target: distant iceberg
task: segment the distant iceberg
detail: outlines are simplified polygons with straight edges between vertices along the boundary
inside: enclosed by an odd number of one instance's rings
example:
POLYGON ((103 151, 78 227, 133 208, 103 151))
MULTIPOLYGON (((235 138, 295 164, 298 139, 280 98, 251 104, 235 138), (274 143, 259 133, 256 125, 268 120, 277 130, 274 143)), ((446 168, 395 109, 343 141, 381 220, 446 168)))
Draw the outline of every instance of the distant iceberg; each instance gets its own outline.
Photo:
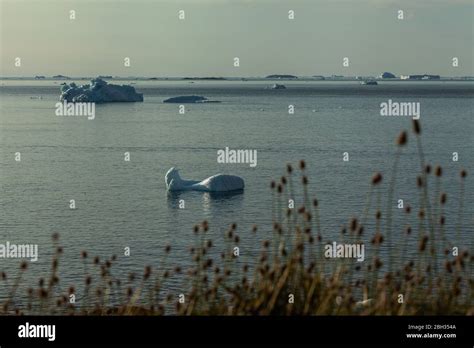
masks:
POLYGON ((165 175, 165 180, 168 191, 191 191, 189 190, 207 192, 221 192, 240 191, 244 189, 244 180, 239 176, 219 174, 209 177, 201 181, 187 180, 181 179, 178 169, 171 167, 165 175))
POLYGON ((286 86, 282 84, 275 84, 271 86, 271 89, 286 89, 286 86))
POLYGON ((212 101, 207 99, 206 97, 200 96, 190 95, 192 96, 182 96, 174 97, 167 99, 162 102, 166 103, 219 103, 219 101, 212 101))
POLYGON ((100 78, 92 79, 90 84, 78 86, 73 82, 69 84, 64 84, 61 88, 61 95, 60 100, 70 102, 93 102, 97 103, 118 102, 143 102, 143 94, 136 92, 134 87, 125 85, 121 85, 109 84, 100 78))
POLYGON ((361 81, 360 84, 363 85, 378 85, 377 81, 373 80, 363 80, 365 81, 361 81))

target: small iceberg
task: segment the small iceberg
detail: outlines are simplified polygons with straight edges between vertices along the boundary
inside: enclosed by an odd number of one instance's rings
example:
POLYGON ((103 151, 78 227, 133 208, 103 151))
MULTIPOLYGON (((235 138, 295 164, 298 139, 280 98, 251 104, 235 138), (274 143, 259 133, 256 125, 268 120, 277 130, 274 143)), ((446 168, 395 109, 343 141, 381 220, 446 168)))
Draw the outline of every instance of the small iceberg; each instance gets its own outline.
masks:
POLYGON ((286 86, 282 84, 274 84, 269 88, 274 89, 286 89, 286 86))
POLYGON ((378 85, 377 81, 373 80, 364 80, 366 81, 361 81, 360 84, 363 85, 378 85))
POLYGON ((239 176, 219 174, 209 177, 201 181, 187 180, 181 179, 178 169, 171 167, 165 175, 165 181, 168 191, 191 191, 214 192, 219 192, 219 193, 235 191, 242 191, 244 188, 244 180, 239 176))
POLYGON ((92 102, 96 103, 119 102, 143 102, 143 94, 136 92, 134 87, 126 85, 121 85, 109 84, 100 78, 92 79, 90 84, 78 86, 73 82, 69 84, 64 83, 61 88, 61 95, 60 100, 70 102, 92 102))
POLYGON ((199 96, 192 95, 190 96, 182 96, 174 97, 167 99, 162 102, 166 103, 219 103, 219 101, 212 101, 206 98, 207 97, 199 96))

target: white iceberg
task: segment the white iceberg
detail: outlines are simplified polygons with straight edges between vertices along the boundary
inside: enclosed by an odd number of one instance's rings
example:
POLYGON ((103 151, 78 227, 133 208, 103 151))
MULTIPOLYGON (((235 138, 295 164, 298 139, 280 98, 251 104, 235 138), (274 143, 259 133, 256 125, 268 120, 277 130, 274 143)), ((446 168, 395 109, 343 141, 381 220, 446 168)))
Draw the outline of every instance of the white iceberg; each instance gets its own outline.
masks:
POLYGON ((271 89, 286 89, 286 86, 282 84, 273 84, 271 87, 271 89))
POLYGON ((168 191, 187 191, 218 192, 222 192, 239 191, 244 189, 244 180, 239 176, 219 174, 209 177, 201 181, 187 180, 181 179, 178 169, 171 167, 165 175, 165 180, 168 191))
POLYGON ((61 88, 61 95, 60 100, 70 102, 92 102, 96 103, 117 102, 134 102, 143 101, 143 94, 136 92, 134 87, 125 85, 121 85, 109 84, 105 81, 99 78, 91 80, 91 84, 87 84, 78 86, 73 82, 69 84, 63 84, 61 88))

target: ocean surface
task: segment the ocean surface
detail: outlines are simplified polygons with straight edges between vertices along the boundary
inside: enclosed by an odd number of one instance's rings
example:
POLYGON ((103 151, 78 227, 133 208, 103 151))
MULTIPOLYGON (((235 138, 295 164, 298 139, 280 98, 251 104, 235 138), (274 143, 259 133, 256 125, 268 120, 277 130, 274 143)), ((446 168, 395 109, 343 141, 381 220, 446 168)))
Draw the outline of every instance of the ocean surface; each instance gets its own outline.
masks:
MULTIPOLYGON (((306 160, 310 195, 319 199, 323 240, 338 241, 341 227, 354 216, 362 216, 372 175, 380 171, 384 176, 381 192, 382 211, 386 211, 388 186, 396 150, 395 140, 402 129, 409 130, 408 145, 402 150, 393 202, 395 245, 401 246, 404 214, 397 206, 398 198, 414 207, 419 207, 419 192, 415 184, 420 165, 410 117, 380 116, 380 102, 420 102, 421 110, 422 144, 426 161, 443 167, 442 188, 448 195, 446 210, 446 232, 449 239, 454 240, 456 225, 461 221, 461 248, 473 248, 474 205, 472 192, 474 169, 474 125, 473 116, 474 84, 469 82, 380 82, 378 86, 363 86, 355 82, 285 82, 286 90, 269 90, 270 81, 243 82, 239 81, 138 81, 133 86, 144 95, 144 103, 97 104, 95 119, 55 116, 55 106, 59 97, 59 81, 10 81, 2 80, 0 86, 0 243, 39 244, 39 260, 30 264, 19 291, 24 293, 26 287, 37 286, 38 277, 49 278, 52 252, 51 234, 57 232, 65 252, 60 262, 61 288, 83 283, 84 273, 80 252, 85 250, 104 259, 114 254, 119 257, 112 273, 123 278, 130 272, 141 274, 145 265, 152 265, 156 271, 177 265, 185 267, 193 264, 188 248, 195 242, 193 225, 207 219, 210 226, 208 237, 214 241, 216 253, 224 248, 224 235, 230 224, 237 223, 241 256, 250 263, 258 253, 262 240, 271 238, 272 204, 270 182, 285 173, 287 162, 296 165, 301 158, 306 160), (236 174, 245 180, 244 194, 216 197, 200 192, 167 193, 164 178, 169 167, 178 167, 183 179, 200 180, 217 173, 236 174), (217 150, 226 148, 257 150, 257 167, 246 164, 222 164, 217 162, 217 150), (200 95, 222 103, 202 104, 187 104, 185 114, 179 114, 178 104, 163 104, 164 99, 181 95, 200 95), (467 169, 464 212, 458 217, 460 187, 459 170, 467 169), (172 252, 163 264, 164 247, 172 245, 172 252), (259 227, 256 238, 250 230, 255 223, 259 227), (70 199, 75 199, 76 209, 69 209, 70 199), (124 247, 130 247, 131 256, 124 256, 124 247), (14 161, 16 152, 21 152, 21 162, 14 161), (130 152, 130 162, 124 161, 124 152, 130 152), (343 161, 343 152, 349 152, 349 161, 343 161), (181 198, 185 203, 185 209, 178 209, 181 198), (294 114, 288 114, 289 105, 294 105, 294 114), (453 161, 453 152, 458 152, 459 161, 453 161)), ((0 259, 0 269, 14 279, 20 264, 20 259, 0 259)), ((172 279, 166 284, 165 292, 180 292, 180 280, 172 279)), ((372 209, 365 233, 367 243, 375 231, 372 209)), ((297 188, 296 206, 303 204, 297 171, 293 182, 297 188)), ((0 297, 5 296, 7 289, 0 281, 0 297)), ((416 224, 416 213, 407 221, 416 224)), ((370 242, 365 257, 370 258, 370 242)))

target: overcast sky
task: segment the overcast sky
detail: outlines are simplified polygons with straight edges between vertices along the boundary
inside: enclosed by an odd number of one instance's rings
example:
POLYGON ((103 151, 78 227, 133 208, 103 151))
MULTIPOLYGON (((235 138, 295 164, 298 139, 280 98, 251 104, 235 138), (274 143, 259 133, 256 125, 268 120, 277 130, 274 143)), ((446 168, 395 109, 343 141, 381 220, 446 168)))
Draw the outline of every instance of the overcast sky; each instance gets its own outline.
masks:
POLYGON ((386 70, 397 74, 429 73, 447 76, 474 75, 473 60, 474 0, 225 0, 136 0, 120 1, 0 0, 1 53, 0 76, 54 75, 59 74, 74 76, 111 75, 130 76, 262 76, 275 73, 285 73, 299 75, 376 75, 386 70), (459 57, 459 67, 452 68, 452 57, 459 57), (178 10, 185 10, 185 20, 178 20, 178 10), (295 10, 295 20, 288 19, 288 10, 295 10), (397 10, 404 10, 404 20, 397 19, 397 10), (124 57, 130 57, 131 67, 124 67, 124 57), (76 10, 76 20, 70 20, 70 10, 76 10), (21 57, 21 67, 15 67, 15 57, 21 57), (349 57, 349 67, 343 67, 343 57, 349 57), (240 67, 234 67, 234 57, 240 58, 240 67))

